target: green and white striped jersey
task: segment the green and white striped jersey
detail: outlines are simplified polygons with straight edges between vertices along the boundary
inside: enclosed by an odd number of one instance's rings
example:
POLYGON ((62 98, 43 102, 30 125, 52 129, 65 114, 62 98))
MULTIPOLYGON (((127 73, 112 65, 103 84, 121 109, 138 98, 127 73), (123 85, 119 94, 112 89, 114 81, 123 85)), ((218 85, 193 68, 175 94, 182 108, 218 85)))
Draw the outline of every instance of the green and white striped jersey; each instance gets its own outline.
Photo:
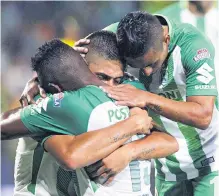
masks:
MULTIPOLYGON (((139 76, 140 81, 144 84, 148 91, 152 92, 173 100, 186 102, 186 96, 217 96, 216 78, 214 68, 214 49, 210 41, 192 25, 183 23, 179 24, 172 23, 167 17, 163 16, 168 23, 170 38, 169 53, 167 61, 167 67, 164 71, 164 77, 162 77, 160 73, 155 74, 151 77, 145 77, 143 70, 139 76)), ((160 124, 164 128, 172 135, 176 138, 179 144, 179 151, 176 153, 168 157, 156 160, 157 177, 169 181, 179 181, 193 178, 207 174, 218 169, 219 165, 218 160, 218 153, 215 152, 218 148, 219 121, 218 102, 218 98, 216 98, 211 124, 206 130, 202 130, 177 122, 173 121, 150 111, 150 114, 156 122, 160 124)), ((118 23, 115 23, 104 29, 116 32, 118 23)))
MULTIPOLYGON (((75 91, 71 91, 48 96, 47 98, 42 100, 36 105, 29 106, 23 109, 21 116, 22 121, 27 128, 32 132, 51 133, 77 135, 109 126, 129 117, 129 108, 125 106, 117 106, 102 90, 95 86, 88 86, 75 91)), ((127 195, 138 196, 140 195, 151 196, 150 189, 150 161, 136 161, 131 162, 122 172, 117 175, 111 184, 106 187, 99 184, 97 184, 90 180, 84 168, 78 169, 72 173, 73 172, 66 172, 69 176, 73 176, 74 185, 77 195, 77 196, 110 195, 126 196, 127 195)), ((38 179, 38 178, 42 172, 46 172, 46 170, 41 171, 41 163, 38 171, 37 179, 39 183, 45 183, 44 178, 38 179)), ((134 81, 129 83, 144 90, 144 86, 138 82, 134 81)), ((65 175, 61 176, 56 171, 55 175, 62 180, 65 181, 65 175)), ((133 136, 132 140, 138 139, 144 136, 133 136)), ((30 164, 34 164, 40 160, 32 161, 31 159, 30 164)), ((48 183, 54 180, 54 178, 48 178, 48 183)), ((45 174, 43 177, 46 178, 45 174)))
POLYGON ((15 180, 14 196, 31 196, 35 195, 40 196, 54 196, 52 195, 61 196, 76 196, 74 184, 74 179, 75 173, 67 171, 60 167, 54 158, 50 154, 45 152, 42 146, 37 142, 31 138, 20 138, 18 144, 16 152, 14 180, 15 180))
MULTIPOLYGON (((214 7, 213 7, 203 16, 198 16, 194 14, 187 8, 186 9, 187 4, 183 7, 182 2, 180 3, 176 3, 169 6, 159 11, 159 13, 164 15, 170 18, 175 22, 187 23, 191 24, 196 27, 200 31, 206 35, 211 41, 215 48, 215 65, 219 63, 219 29, 218 24, 219 12, 218 8, 214 7)), ((219 75, 219 66, 216 66, 215 66, 216 74, 217 75, 219 75)), ((219 89, 219 79, 217 82, 219 89)))

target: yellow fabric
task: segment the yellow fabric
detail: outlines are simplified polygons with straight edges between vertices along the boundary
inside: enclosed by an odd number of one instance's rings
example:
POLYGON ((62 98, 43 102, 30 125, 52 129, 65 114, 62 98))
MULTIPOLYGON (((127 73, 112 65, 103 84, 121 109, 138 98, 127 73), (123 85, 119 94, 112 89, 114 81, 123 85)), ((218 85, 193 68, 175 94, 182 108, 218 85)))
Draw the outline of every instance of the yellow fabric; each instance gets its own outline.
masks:
POLYGON ((74 46, 75 42, 74 40, 66 39, 61 39, 62 42, 72 47, 74 46))

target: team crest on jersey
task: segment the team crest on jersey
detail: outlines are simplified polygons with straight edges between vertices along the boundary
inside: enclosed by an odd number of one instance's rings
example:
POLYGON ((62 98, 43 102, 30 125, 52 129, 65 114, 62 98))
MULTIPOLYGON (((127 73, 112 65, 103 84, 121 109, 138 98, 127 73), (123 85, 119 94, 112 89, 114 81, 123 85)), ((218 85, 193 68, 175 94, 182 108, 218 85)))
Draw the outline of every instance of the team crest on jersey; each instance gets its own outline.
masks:
POLYGON ((202 60, 206 58, 210 58, 210 54, 208 50, 205 48, 197 50, 197 52, 195 56, 193 58, 194 61, 196 62, 200 60, 202 60))
POLYGON ((64 95, 61 91, 61 93, 54 94, 53 97, 53 102, 54 100, 53 105, 55 107, 61 107, 61 102, 64 97, 64 95))

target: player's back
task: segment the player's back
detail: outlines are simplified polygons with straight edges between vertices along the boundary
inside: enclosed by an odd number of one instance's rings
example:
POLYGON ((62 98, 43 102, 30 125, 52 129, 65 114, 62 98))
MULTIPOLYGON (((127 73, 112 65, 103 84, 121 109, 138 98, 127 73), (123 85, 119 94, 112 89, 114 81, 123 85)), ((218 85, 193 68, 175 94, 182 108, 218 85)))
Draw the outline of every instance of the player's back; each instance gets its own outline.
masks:
MULTIPOLYGON (((22 115, 23 121, 27 128, 31 130, 47 127, 47 129, 64 134, 68 134, 79 135, 91 131, 109 126, 129 117, 129 108, 125 106, 117 106, 102 90, 95 86, 87 86, 76 91, 71 91, 52 95, 42 101, 42 103, 37 106, 30 106, 29 110, 24 111, 22 115), (31 119, 25 119, 29 112, 32 114, 31 119), (44 121, 41 125, 39 119, 44 121), (51 127, 51 122, 53 122, 53 127, 51 127)), ((77 169, 76 174, 73 178, 76 190, 78 196, 102 195, 106 194, 111 195, 150 195, 150 184, 149 180, 150 162, 146 161, 132 161, 121 173, 116 176, 114 181, 110 185, 106 187, 96 184, 89 179, 85 170, 83 169, 77 169)), ((134 140, 140 138, 135 135, 132 139, 134 140)))

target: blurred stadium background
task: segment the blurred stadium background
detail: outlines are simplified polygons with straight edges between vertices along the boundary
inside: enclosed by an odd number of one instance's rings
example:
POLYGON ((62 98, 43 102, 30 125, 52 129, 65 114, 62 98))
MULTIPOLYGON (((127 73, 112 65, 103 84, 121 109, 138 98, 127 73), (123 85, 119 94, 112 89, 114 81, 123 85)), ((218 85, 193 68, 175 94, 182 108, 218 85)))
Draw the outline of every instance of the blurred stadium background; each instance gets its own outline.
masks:
MULTIPOLYGON (((44 2, 40 1, 30 2, 25 1, 21 2, 12 1, 8 2, 1 2, 1 93, 1 106, 2 112, 20 105, 19 104, 19 98, 26 83, 32 76, 33 74, 30 68, 30 57, 34 55, 36 49, 46 41, 55 37, 61 38, 65 42, 71 45, 76 41, 92 32, 103 28, 112 23, 120 20, 128 12, 136 10, 145 10, 152 13, 156 12, 160 10, 164 13, 171 16, 175 20, 186 20, 182 16, 182 12, 188 12, 188 1, 131 1, 119 2, 113 1, 91 2, 93 1, 85 2, 66 2, 44 2)), ((1 187, 3 196, 9 196, 13 194, 13 183, 14 161, 16 150, 17 140, 5 142, 1 142, 1 187)), ((206 33, 207 26, 210 26, 210 37, 215 45, 218 54, 219 33, 217 25, 219 17, 218 12, 218 2, 214 0, 212 9, 213 11, 205 16, 197 16, 197 20, 194 24, 202 31, 206 33)))

